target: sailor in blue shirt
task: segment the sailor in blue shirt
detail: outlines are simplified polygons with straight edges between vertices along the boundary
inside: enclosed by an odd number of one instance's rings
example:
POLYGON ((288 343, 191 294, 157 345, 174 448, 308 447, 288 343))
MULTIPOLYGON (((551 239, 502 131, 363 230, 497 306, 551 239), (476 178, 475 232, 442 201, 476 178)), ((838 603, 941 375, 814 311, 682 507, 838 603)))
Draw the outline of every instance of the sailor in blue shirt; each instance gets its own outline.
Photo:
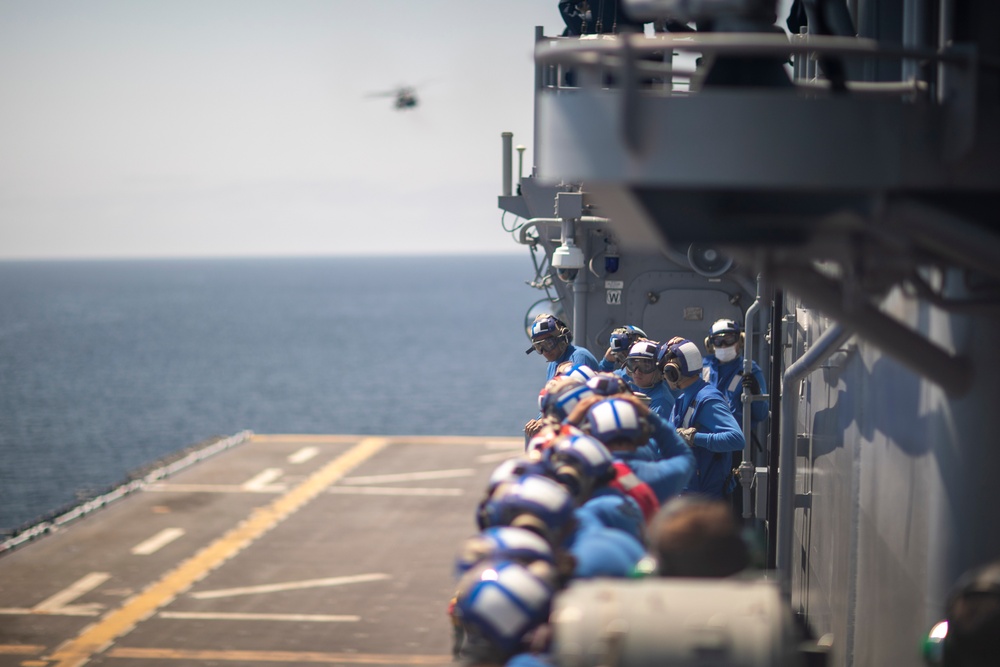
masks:
POLYGON ((650 411, 636 397, 618 396, 593 403, 586 412, 586 429, 591 436, 604 443, 615 458, 625 462, 637 478, 648 485, 661 503, 679 493, 691 479, 695 468, 696 458, 690 449, 677 433, 666 421, 650 411), (640 452, 647 450, 647 443, 655 454, 652 459, 640 452))
POLYGON ((729 403, 719 390, 701 378, 702 356, 696 345, 689 340, 678 339, 662 349, 661 365, 666 382, 680 392, 671 412, 670 421, 692 449, 696 460, 695 474, 685 491, 698 493, 717 498, 725 497, 731 491, 735 481, 732 476, 732 452, 742 450, 745 445, 744 436, 731 411, 729 403))
POLYGON ((628 374, 627 380, 631 389, 648 397, 650 411, 665 418, 669 415, 675 399, 663 382, 662 373, 657 364, 658 352, 661 345, 652 341, 645 340, 635 343, 630 349, 625 364, 625 368, 628 374))
POLYGON ((597 360, 591 352, 583 347, 573 346, 572 341, 572 333, 566 324, 551 314, 541 314, 536 317, 529 330, 532 346, 525 353, 538 352, 548 361, 548 365, 546 381, 551 380, 556 374, 556 370, 561 363, 569 361, 578 366, 586 366, 596 370, 598 365, 597 360))
POLYGON ((624 378, 626 373, 624 367, 629 350, 637 341, 648 338, 644 331, 632 325, 615 328, 609 338, 609 346, 599 363, 596 370, 608 373, 614 373, 624 378))
MULTIPOLYGON (((728 399, 731 410, 738 423, 742 423, 743 415, 743 393, 757 395, 767 392, 763 371, 756 362, 752 362, 751 375, 744 376, 744 357, 743 353, 745 336, 740 327, 734 320, 720 319, 712 325, 709 335, 705 340, 706 350, 710 354, 703 359, 702 377, 707 382, 715 386, 728 399)), ((751 426, 755 427, 767 418, 768 410, 767 401, 761 400, 751 402, 751 426)))
POLYGON ((590 512, 579 512, 568 490, 556 481, 540 475, 529 474, 512 483, 501 484, 479 510, 477 518, 481 530, 493 526, 509 526, 524 527, 541 535, 558 551, 567 552, 573 556, 575 564, 571 578, 588 578, 601 576, 628 577, 644 554, 643 544, 626 531, 604 526, 590 512))

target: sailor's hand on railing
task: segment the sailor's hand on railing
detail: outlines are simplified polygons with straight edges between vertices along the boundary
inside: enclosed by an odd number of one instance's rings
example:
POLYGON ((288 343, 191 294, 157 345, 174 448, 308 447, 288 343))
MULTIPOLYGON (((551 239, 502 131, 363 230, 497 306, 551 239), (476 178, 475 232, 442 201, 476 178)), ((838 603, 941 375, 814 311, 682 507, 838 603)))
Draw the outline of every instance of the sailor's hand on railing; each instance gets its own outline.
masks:
POLYGON ((751 373, 749 374, 744 374, 742 380, 742 385, 746 393, 754 395, 759 395, 761 392, 761 387, 756 377, 751 373))

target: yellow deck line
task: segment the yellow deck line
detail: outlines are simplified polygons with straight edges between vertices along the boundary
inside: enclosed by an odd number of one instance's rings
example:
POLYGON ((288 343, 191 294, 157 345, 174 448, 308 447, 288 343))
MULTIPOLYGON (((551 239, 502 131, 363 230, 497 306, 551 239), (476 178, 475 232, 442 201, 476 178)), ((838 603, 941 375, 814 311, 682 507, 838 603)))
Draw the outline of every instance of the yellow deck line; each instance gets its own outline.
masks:
POLYGON ((450 665, 454 663, 451 656, 441 655, 406 655, 275 651, 213 650, 191 650, 144 648, 118 648, 108 652, 107 657, 147 660, 182 660, 194 662, 224 661, 247 662, 280 662, 288 664, 307 663, 364 664, 375 665, 450 665))
POLYGON ((134 597, 60 646, 49 658, 58 667, 76 667, 85 663, 94 655, 108 649, 115 640, 129 632, 140 622, 153 614, 207 574, 256 540, 303 506, 348 472, 378 452, 389 443, 385 438, 366 438, 309 477, 302 483, 268 505, 255 510, 248 518, 134 597))

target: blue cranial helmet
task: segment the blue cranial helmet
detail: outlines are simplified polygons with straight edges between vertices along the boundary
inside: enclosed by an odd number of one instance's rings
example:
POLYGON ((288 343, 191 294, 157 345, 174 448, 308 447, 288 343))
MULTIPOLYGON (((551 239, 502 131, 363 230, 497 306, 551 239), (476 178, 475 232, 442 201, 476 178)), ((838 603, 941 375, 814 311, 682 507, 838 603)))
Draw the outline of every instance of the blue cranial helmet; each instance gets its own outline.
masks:
POLYGON ((627 352, 635 342, 642 338, 646 338, 646 333, 637 327, 631 325, 627 325, 613 330, 609 338, 609 347, 615 352, 627 352))
POLYGON ((566 372, 562 376, 575 379, 585 382, 597 375, 595 371, 589 367, 584 365, 574 365, 566 372))
POLYGON ((558 533, 570 526, 574 516, 574 502, 568 491, 558 483, 544 476, 533 474, 526 474, 513 484, 501 484, 483 504, 480 510, 480 523, 482 528, 497 526, 516 526, 529 528, 553 540, 558 533))
POLYGON ((647 437, 648 429, 647 422, 644 416, 640 414, 636 406, 626 400, 613 398, 608 398, 593 405, 588 412, 587 417, 588 433, 592 436, 606 445, 619 440, 628 440, 634 442, 640 442, 647 437))
POLYGON ((506 653, 516 653, 526 634, 547 620, 555 587, 554 573, 551 568, 528 566, 508 560, 491 560, 480 564, 468 572, 460 581, 455 607, 455 614, 471 637, 484 639, 506 653))
POLYGON ((652 341, 641 341, 636 343, 628 350, 628 359, 648 359, 654 362, 657 358, 659 344, 652 341))
POLYGON ((689 340, 684 339, 667 346, 665 350, 661 350, 661 358, 664 365, 668 364, 676 366, 681 376, 689 377, 699 375, 702 368, 702 355, 697 346, 689 340))
POLYGON ((720 334, 725 334, 730 333, 738 335, 741 331, 740 325, 733 320, 729 319, 720 319, 713 323, 710 329, 709 336, 714 336, 720 334))
POLYGON ((538 534, 522 528, 504 526, 488 528, 477 535, 468 539, 463 545, 456 560, 456 573, 460 576, 479 563, 488 559, 500 559, 526 563, 540 560, 553 563, 555 559, 551 546, 538 534))
POLYGON ((567 417, 581 400, 594 395, 592 390, 585 384, 579 380, 563 376, 550 381, 539 397, 539 404, 540 410, 544 415, 553 417, 561 421, 567 417))
POLYGON ((618 394, 630 392, 628 386, 622 378, 612 373, 599 373, 593 378, 587 381, 587 385, 596 394, 602 396, 610 396, 618 394))
POLYGON ((609 481, 614 478, 614 459, 604 444, 593 437, 586 435, 576 435, 557 439, 545 453, 545 462, 550 474, 567 487, 578 500, 585 499, 596 485, 609 481))
POLYGON ((543 314, 536 317, 529 329, 529 334, 532 341, 536 341, 550 337, 564 334, 568 329, 559 319, 552 315, 548 314, 543 314))

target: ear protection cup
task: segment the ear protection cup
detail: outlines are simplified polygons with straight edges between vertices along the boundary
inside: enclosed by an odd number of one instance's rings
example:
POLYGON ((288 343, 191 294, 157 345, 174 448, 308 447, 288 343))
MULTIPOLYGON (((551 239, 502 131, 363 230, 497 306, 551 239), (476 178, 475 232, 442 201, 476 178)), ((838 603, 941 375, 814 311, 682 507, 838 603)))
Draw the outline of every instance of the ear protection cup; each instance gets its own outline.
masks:
POLYGON ((673 363, 669 363, 664 367, 663 372, 664 378, 669 382, 675 384, 679 382, 682 376, 679 367, 673 363))

